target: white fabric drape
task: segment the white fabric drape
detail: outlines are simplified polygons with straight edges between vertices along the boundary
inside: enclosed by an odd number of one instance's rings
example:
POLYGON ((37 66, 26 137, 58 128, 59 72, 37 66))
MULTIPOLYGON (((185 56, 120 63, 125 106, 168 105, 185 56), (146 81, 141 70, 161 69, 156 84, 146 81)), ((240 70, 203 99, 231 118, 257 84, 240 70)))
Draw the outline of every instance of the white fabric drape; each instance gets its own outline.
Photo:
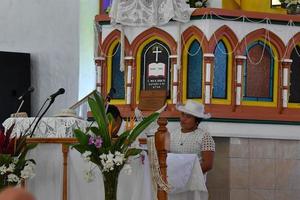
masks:
POLYGON ((131 26, 152 26, 163 25, 169 22, 171 19, 182 22, 188 22, 192 13, 194 9, 191 9, 185 0, 114 0, 112 4, 111 11, 110 10, 111 24, 121 23, 120 24, 131 26))

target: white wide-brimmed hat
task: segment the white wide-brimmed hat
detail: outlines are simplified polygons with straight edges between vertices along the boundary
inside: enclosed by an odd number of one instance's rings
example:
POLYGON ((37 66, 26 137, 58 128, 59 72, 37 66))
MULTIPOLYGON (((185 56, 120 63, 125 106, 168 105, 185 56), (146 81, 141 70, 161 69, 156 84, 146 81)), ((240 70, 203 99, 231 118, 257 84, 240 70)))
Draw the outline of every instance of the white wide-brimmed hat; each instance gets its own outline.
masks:
POLYGON ((207 119, 211 117, 211 115, 209 113, 207 114, 204 113, 204 105, 200 103, 191 100, 187 100, 186 104, 184 105, 178 105, 176 106, 177 110, 194 116, 197 117, 207 119))

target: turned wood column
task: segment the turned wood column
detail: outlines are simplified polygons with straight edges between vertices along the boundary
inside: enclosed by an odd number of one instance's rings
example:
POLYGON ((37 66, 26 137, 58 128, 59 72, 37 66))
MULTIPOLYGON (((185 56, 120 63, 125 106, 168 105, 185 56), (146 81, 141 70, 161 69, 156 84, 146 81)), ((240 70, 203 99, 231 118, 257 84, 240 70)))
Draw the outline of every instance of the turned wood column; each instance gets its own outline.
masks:
POLYGON ((95 57, 96 71, 96 88, 99 93, 101 93, 102 87, 102 70, 103 64, 105 60, 105 58, 103 57, 97 57, 96 59, 95 57))
POLYGON ((235 87, 234 85, 235 93, 235 97, 234 95, 235 101, 235 105, 233 110, 235 110, 236 106, 240 106, 241 105, 242 91, 242 87, 243 69, 244 61, 246 60, 246 56, 239 55, 235 57, 236 61, 236 71, 235 69, 236 75, 234 77, 235 87))
POLYGON ((204 103, 207 104, 211 104, 212 88, 213 84, 212 77, 214 58, 214 54, 205 54, 203 55, 204 59, 204 98, 204 103))
MULTIPOLYGON (((170 134, 166 126, 167 124, 168 123, 166 118, 164 118, 160 117, 157 122, 159 126, 156 133, 155 134, 155 144, 159 161, 160 169, 163 181, 164 180, 167 184, 167 154, 170 148, 170 134)), ((166 200, 168 199, 168 195, 167 192, 164 191, 158 187, 157 196, 159 200, 166 200)))
POLYGON ((64 200, 68 200, 68 161, 69 145, 67 144, 62 144, 63 161, 63 188, 62 199, 64 200))
POLYGON ((125 57, 125 65, 127 66, 126 69, 126 77, 125 75, 126 79, 126 104, 129 104, 130 105, 132 101, 132 69, 134 57, 130 56, 126 56, 128 57, 125 57))
POLYGON ((283 110, 288 107, 289 95, 290 77, 290 69, 292 62, 292 60, 290 59, 284 59, 280 62, 282 62, 281 79, 281 83, 280 87, 281 91, 281 95, 279 99, 280 99, 279 113, 282 113, 283 110))

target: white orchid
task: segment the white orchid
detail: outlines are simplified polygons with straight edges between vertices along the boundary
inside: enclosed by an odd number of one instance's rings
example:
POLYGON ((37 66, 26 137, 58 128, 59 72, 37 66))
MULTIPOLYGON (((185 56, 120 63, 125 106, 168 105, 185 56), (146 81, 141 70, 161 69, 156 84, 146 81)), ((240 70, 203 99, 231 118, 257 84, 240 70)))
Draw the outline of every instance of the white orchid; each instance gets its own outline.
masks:
POLYGON ((17 175, 13 174, 9 174, 7 178, 7 181, 12 183, 16 183, 20 182, 20 179, 17 175))
POLYGON ((7 169, 5 165, 2 165, 0 168, 0 174, 3 175, 7 172, 7 169))
POLYGON ((26 179, 31 178, 35 176, 34 170, 35 168, 35 164, 33 162, 29 161, 27 161, 25 166, 23 170, 21 172, 21 178, 26 179))
POLYGON ((7 168, 7 172, 14 172, 16 164, 14 163, 9 164, 9 167, 7 168))

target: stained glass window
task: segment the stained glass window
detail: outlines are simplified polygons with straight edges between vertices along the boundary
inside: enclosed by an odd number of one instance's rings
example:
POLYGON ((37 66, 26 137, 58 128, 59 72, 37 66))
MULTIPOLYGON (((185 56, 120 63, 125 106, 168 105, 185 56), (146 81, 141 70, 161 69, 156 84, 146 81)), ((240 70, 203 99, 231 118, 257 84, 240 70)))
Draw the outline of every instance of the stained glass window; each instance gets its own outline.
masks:
POLYGON ((124 77, 124 72, 121 72, 120 69, 120 56, 121 48, 119 44, 114 48, 112 56, 112 65, 111 86, 116 89, 116 93, 114 94, 113 99, 124 99, 125 97, 124 77))
POLYGON ((188 50, 188 54, 187 73, 187 99, 200 98, 202 97, 202 69, 203 55, 202 50, 200 44, 197 40, 194 40, 191 44, 188 50))
POLYGON ((223 41, 221 41, 223 40, 219 41, 215 49, 214 53, 215 57, 214 64, 214 70, 213 89, 213 98, 226 99, 227 97, 227 81, 228 55, 228 51, 223 41))
POLYGON ((273 92, 274 64, 273 53, 269 46, 261 41, 257 41, 248 46, 246 54, 247 58, 245 62, 244 79, 244 100, 253 101, 269 101, 269 102, 273 101, 273 92))

